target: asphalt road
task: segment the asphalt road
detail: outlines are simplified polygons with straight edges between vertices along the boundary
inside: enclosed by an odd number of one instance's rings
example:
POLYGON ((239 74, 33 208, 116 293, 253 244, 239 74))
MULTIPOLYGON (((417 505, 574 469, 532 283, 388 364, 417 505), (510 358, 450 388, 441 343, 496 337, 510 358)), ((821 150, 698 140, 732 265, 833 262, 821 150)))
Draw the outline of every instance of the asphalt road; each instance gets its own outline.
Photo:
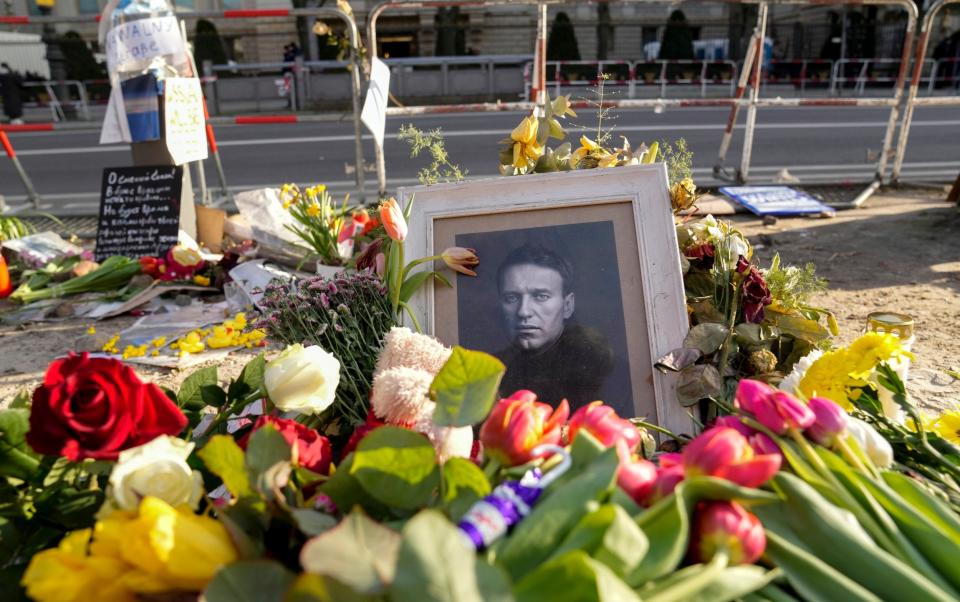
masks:
MULTIPOLYGON (((889 113, 886 109, 814 107, 759 109, 750 182, 768 182, 785 167, 803 183, 870 181, 889 113)), ((315 122, 302 124, 219 126, 215 129, 230 191, 297 182, 302 184, 325 183, 338 193, 353 189, 354 148, 352 122, 315 122)), ((43 208, 55 213, 79 213, 95 211, 103 168, 131 164, 127 145, 98 145, 98 131, 61 131, 46 133, 14 133, 9 135, 23 164, 44 200, 43 208)), ((442 128, 451 160, 470 172, 469 177, 496 176, 499 143, 522 118, 520 113, 488 114, 472 113, 389 119, 387 124, 386 161, 389 189, 417 183, 417 171, 429 163, 428 157, 411 158, 407 144, 396 139, 395 133, 402 124, 411 123, 422 129, 442 128)), ((721 108, 683 108, 658 113, 648 110, 621 110, 614 115, 613 129, 633 144, 684 137, 694 154, 695 177, 701 186, 718 184, 711 174, 729 110, 721 108)), ((904 181, 952 181, 960 170, 960 107, 921 108, 915 113, 903 176, 904 181)), ((11 207, 22 206, 27 199, 10 161, 0 157, 0 193, 11 207)), ((743 132, 742 114, 726 164, 739 166, 743 132)), ((596 130, 596 112, 585 111, 572 121, 584 131, 596 130)), ((364 137, 365 158, 372 166, 374 155, 372 139, 364 137)), ((207 181, 213 187, 218 183, 212 163, 207 161, 207 181)), ((376 187, 376 174, 367 173, 367 188, 372 194, 376 187)), ((572 127, 574 143, 579 135, 577 127, 572 127)))

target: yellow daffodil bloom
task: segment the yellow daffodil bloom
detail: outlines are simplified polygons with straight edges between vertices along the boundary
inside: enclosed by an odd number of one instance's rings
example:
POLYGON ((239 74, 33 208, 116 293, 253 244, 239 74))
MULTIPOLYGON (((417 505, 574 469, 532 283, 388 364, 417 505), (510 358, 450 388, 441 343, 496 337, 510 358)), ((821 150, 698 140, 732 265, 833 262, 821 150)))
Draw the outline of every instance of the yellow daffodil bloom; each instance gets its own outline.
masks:
POLYGON ((960 445, 960 409, 953 409, 944 412, 937 417, 930 428, 932 430, 955 445, 960 445))
POLYGON ((560 95, 552 102, 552 110, 555 115, 562 116, 570 116, 575 117, 578 115, 571 109, 570 97, 569 95, 565 96, 560 95))
POLYGON ((574 160, 574 164, 579 163, 583 158, 596 151, 601 150, 601 146, 586 136, 581 136, 580 141, 581 147, 575 150, 573 154, 574 160))
POLYGON ((322 211, 321 205, 315 202, 309 205, 306 210, 307 215, 313 217, 317 217, 321 215, 322 211))
POLYGON ((96 328, 92 325, 88 327, 86 332, 87 332, 88 335, 92 335, 96 334, 96 328))
POLYGON ((619 159, 617 153, 603 153, 598 159, 598 167, 601 168, 615 167, 619 164, 619 159))
POLYGON ((101 602, 136 602, 135 594, 122 583, 122 577, 128 566, 116 556, 101 557, 87 555, 91 536, 91 528, 69 533, 56 548, 48 549, 34 555, 21 580, 29 597, 36 602, 84 602, 90 600, 101 602))
POLYGON ((166 343, 167 337, 163 336, 159 336, 151 341, 151 345, 155 348, 162 348, 166 343))
POLYGON ((512 131, 511 138, 514 142, 513 147, 513 166, 521 169, 529 167, 531 163, 535 163, 544 153, 544 149, 542 145, 538 144, 537 137, 539 125, 539 121, 536 117, 531 115, 522 120, 520 124, 512 131))

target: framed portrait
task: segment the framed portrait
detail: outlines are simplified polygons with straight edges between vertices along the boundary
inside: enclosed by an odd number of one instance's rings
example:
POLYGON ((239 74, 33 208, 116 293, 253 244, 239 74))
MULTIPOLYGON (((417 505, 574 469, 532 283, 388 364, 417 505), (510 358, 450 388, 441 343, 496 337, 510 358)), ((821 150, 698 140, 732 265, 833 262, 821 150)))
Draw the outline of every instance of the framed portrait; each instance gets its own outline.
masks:
POLYGON ((429 283, 410 302, 422 328, 450 346, 455 344, 496 355, 508 368, 501 385, 501 395, 528 388, 554 407, 567 398, 572 410, 601 399, 624 417, 639 416, 678 432, 690 432, 691 419, 675 399, 675 376, 654 370, 654 360, 681 345, 688 326, 679 256, 664 164, 647 165, 509 177, 400 189, 400 202, 413 204, 406 247, 408 259, 435 255, 452 246, 475 249, 480 261, 475 277, 457 273, 450 287, 429 283))

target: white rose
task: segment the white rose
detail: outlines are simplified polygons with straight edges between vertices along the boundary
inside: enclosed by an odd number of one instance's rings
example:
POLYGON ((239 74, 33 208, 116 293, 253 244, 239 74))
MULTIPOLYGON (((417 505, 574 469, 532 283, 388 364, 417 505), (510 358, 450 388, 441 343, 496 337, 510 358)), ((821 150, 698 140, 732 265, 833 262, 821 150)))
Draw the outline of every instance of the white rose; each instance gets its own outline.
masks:
POLYGON ((861 449, 874 464, 881 469, 887 468, 893 464, 893 450, 889 442, 869 424, 861 420, 850 416, 847 425, 847 431, 857 442, 861 449))
POLYGON ((310 346, 305 348, 299 344, 288 346, 276 359, 267 364, 264 376, 264 383, 269 397, 276 407, 284 411, 294 411, 306 414, 320 414, 333 403, 340 376, 340 363, 335 357, 318 346, 310 346))
POLYGON ((165 435, 156 438, 143 445, 120 452, 118 460, 110 475, 107 496, 114 507, 124 510, 136 511, 142 498, 149 496, 157 497, 173 506, 186 504, 195 510, 203 493, 202 477, 198 471, 192 470, 186 461, 194 447, 194 443, 165 435))

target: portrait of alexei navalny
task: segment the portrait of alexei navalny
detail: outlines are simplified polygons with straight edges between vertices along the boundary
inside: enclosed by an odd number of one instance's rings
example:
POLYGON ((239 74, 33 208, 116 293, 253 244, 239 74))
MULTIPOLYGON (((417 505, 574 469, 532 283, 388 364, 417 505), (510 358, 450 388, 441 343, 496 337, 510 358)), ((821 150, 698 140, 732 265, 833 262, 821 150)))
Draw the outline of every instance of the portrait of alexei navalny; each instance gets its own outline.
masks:
POLYGON ((555 406, 566 398, 573 410, 599 398, 609 403, 625 416, 634 415, 616 253, 610 221, 456 236, 458 245, 475 248, 481 258, 477 279, 458 279, 460 314, 460 345, 493 353, 507 366, 500 393, 505 396, 523 388, 535 392, 540 400, 555 406), (471 284, 483 286, 482 295, 471 295, 471 284), (483 325, 481 330, 470 326, 483 325))

